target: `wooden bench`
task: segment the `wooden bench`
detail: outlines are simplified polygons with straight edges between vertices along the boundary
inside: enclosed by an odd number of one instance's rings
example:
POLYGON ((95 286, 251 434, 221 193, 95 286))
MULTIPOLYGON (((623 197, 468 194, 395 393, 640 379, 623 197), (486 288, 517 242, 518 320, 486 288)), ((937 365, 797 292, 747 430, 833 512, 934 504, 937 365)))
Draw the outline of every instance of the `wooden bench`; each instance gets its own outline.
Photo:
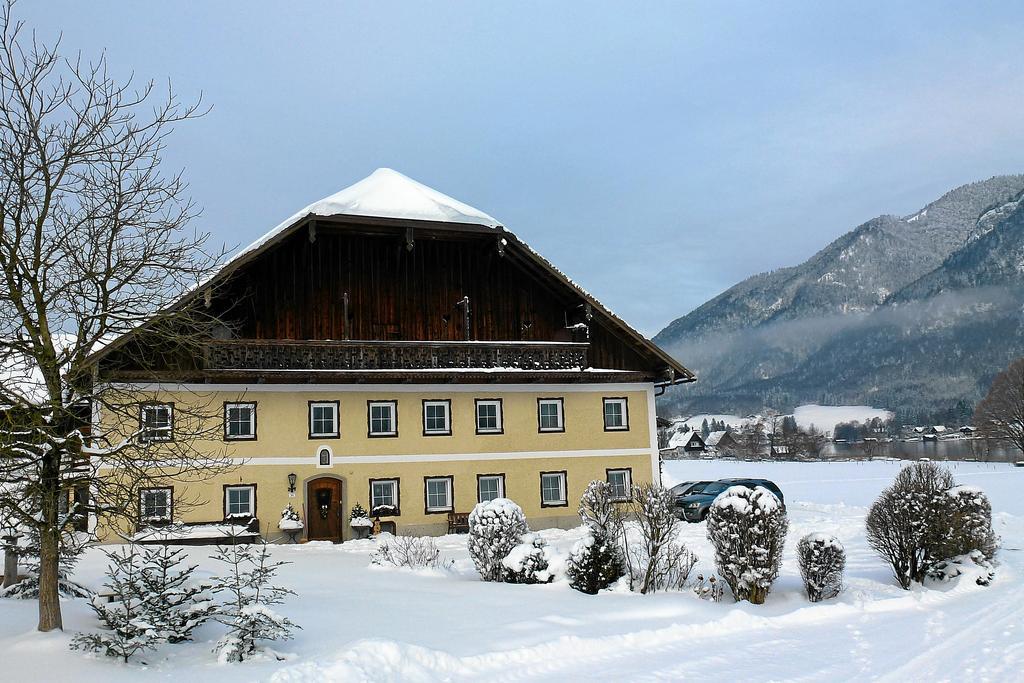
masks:
POLYGON ((461 533, 468 533, 469 529, 469 513, 464 513, 448 512, 448 534, 461 533))

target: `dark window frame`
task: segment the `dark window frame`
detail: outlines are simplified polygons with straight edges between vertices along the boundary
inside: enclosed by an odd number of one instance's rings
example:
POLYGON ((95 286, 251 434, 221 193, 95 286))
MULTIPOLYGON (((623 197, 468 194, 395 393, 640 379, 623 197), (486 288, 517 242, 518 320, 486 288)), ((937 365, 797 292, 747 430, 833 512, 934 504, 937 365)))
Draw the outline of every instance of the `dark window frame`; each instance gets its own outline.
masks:
POLYGON ((367 400, 367 438, 397 438, 399 434, 399 424, 398 399, 384 399, 382 400, 367 400), (392 411, 393 431, 385 433, 374 433, 372 430, 372 407, 375 405, 391 405, 392 411))
POLYGON ((481 495, 480 481, 484 478, 499 478, 501 483, 500 486, 500 497, 506 497, 506 477, 505 473, 488 473, 484 474, 476 474, 477 482, 477 502, 479 503, 483 502, 481 495))
POLYGON ((537 423, 538 433, 565 433, 566 421, 564 401, 564 397, 541 397, 537 399, 537 423), (541 404, 551 402, 557 402, 559 408, 558 412, 560 419, 560 426, 557 428, 543 428, 541 416, 541 404))
POLYGON ((615 467, 611 468, 606 468, 606 481, 611 486, 610 477, 611 472, 627 472, 627 496, 623 498, 612 498, 613 502, 628 502, 632 501, 632 467, 615 467))
MULTIPOLYGON (((452 399, 422 399, 421 406, 422 428, 422 435, 426 437, 439 436, 451 436, 453 432, 452 399), (428 404, 444 404, 446 407, 446 417, 447 427, 446 431, 428 431, 427 426, 427 415, 426 413, 428 404)), ((397 417, 396 419, 396 434, 397 432, 397 417)), ((396 407, 396 416, 397 414, 397 405, 396 407)))
POLYGON ((308 440, 336 439, 340 439, 341 435, 340 424, 341 420, 340 407, 340 400, 309 400, 307 403, 307 418, 308 440), (314 405, 318 406, 333 405, 334 409, 334 423, 335 431, 331 433, 313 433, 313 409, 314 405))
POLYGON ((447 514, 455 511, 455 498, 454 475, 431 475, 429 476, 424 476, 424 514, 428 515, 437 514, 447 514), (429 480, 447 480, 449 489, 449 506, 444 509, 430 509, 427 485, 429 480))
POLYGON ((561 470, 557 471, 540 471, 539 480, 540 502, 542 508, 549 508, 568 507, 568 483, 567 470, 561 470), (564 501, 555 503, 547 503, 544 501, 543 484, 545 475, 562 475, 564 501))
POLYGON ((368 513, 372 517, 396 517, 401 516, 401 496, 400 492, 401 482, 401 477, 382 477, 369 479, 368 493, 369 509, 368 513), (373 515, 373 485, 380 482, 394 482, 395 488, 395 512, 391 514, 377 515, 373 515))
POLYGON ((602 422, 604 427, 604 431, 609 432, 624 432, 630 430, 629 410, 628 403, 628 397, 619 396, 617 397, 602 397, 602 422), (606 407, 607 403, 613 401, 622 403, 623 413, 623 426, 613 427, 609 427, 607 421, 606 407))
POLYGON ((175 402, 169 402, 147 401, 139 404, 139 442, 145 444, 153 443, 174 442, 175 420, 175 402), (145 435, 146 426, 145 415, 146 408, 162 408, 164 407, 168 408, 168 424, 169 430, 166 437, 162 436, 155 436, 149 437, 145 435))
POLYGON ((156 525, 168 524, 174 521, 174 503, 173 486, 149 486, 139 488, 138 493, 138 509, 139 513, 138 518, 140 527, 147 525, 151 526, 156 525), (166 519, 152 520, 147 520, 145 515, 144 494, 153 491, 164 491, 168 492, 168 502, 167 506, 168 512, 166 519))
POLYGON ((503 398, 476 398, 474 401, 474 423, 476 435, 489 435, 504 434, 504 419, 503 398), (479 424, 479 405, 482 403, 496 403, 498 407, 498 412, 496 416, 498 425, 496 429, 487 429, 481 430, 479 424))
POLYGON ((258 439, 257 426, 257 401, 223 401, 224 436, 223 437, 225 441, 255 441, 258 439), (239 407, 242 406, 247 406, 251 408, 252 435, 236 436, 229 435, 229 423, 228 410, 232 407, 239 407))
POLYGON ((238 483, 223 484, 222 503, 222 511, 224 521, 229 521, 233 519, 241 519, 246 517, 257 518, 257 512, 258 494, 256 482, 248 483, 242 482, 238 483), (232 488, 252 488, 251 505, 252 510, 250 515, 229 515, 228 508, 228 490, 232 488))

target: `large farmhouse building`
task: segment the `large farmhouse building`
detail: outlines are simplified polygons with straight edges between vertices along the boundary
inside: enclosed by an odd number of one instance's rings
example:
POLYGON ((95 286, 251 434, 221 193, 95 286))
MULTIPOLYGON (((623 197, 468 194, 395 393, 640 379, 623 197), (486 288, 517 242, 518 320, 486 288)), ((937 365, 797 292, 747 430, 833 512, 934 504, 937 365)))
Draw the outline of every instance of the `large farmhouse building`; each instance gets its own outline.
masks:
MULTIPOLYGON (((177 439, 174 423, 198 403, 216 406, 216 435, 195 441, 194 448, 229 457, 234 467, 205 481, 157 485, 139 491, 140 520, 202 522, 255 518, 262 533, 275 538, 282 509, 291 504, 304 520, 303 537, 337 541, 352 537, 348 512, 357 503, 397 533, 444 533, 452 514, 469 512, 477 502, 504 496, 517 502, 535 527, 578 524, 577 501, 588 482, 605 478, 626 496, 630 484, 657 480, 659 471, 654 395, 664 386, 694 380, 690 372, 599 303, 490 216, 385 168, 356 184, 303 209, 228 262, 208 282, 188 294, 223 323, 201 347, 152 354, 175 359, 156 369, 138 367, 146 326, 95 355, 97 380, 138 395, 137 423, 119 426, 126 433, 138 427, 155 442, 177 439)), ((97 414, 100 424, 114 418, 97 414)))

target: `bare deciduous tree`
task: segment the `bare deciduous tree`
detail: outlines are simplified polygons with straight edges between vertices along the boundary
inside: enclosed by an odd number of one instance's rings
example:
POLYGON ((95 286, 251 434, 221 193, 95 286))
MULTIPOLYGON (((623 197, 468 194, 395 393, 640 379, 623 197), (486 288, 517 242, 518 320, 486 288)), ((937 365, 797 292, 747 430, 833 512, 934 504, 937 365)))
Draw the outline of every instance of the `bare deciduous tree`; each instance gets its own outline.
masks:
POLYGON ((1024 452, 1024 357, 1015 361, 1005 370, 996 376, 986 396, 978 405, 975 411, 974 420, 983 437, 1017 448, 1024 452))
POLYGON ((122 358, 134 358, 144 373, 171 358, 187 357, 212 324, 200 306, 173 305, 184 291, 204 281, 221 256, 205 252, 206 235, 186 230, 197 213, 180 175, 163 173, 161 154, 174 124, 202 115, 199 104, 181 104, 170 89, 160 99, 152 82, 136 86, 110 77, 104 57, 93 63, 61 57, 58 41, 48 45, 26 31, 7 1, 0 11, 0 378, 0 516, 39 535, 39 630, 62 628, 58 589, 58 561, 66 531, 86 514, 137 515, 139 483, 190 476, 206 478, 225 463, 194 451, 193 438, 213 433, 203 407, 177 406, 173 441, 146 438, 142 428, 105 433, 92 424, 98 414, 108 423, 139 425, 138 397, 97 381, 91 356, 103 345, 142 326, 150 340, 121 345, 122 358))

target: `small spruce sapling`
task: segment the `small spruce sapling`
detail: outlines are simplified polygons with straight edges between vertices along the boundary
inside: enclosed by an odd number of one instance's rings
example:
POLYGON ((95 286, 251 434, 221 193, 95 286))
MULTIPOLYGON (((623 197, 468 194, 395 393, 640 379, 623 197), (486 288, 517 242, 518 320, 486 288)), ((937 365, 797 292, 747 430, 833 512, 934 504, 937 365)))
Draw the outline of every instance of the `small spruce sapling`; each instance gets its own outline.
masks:
MULTIPOLYGON (((213 618, 228 627, 228 632, 216 645, 215 649, 221 662, 240 662, 261 653, 260 641, 276 641, 290 639, 294 628, 300 628, 286 617, 277 614, 270 606, 282 603, 286 596, 296 594, 290 590, 272 584, 278 568, 290 563, 279 561, 271 561, 265 540, 259 544, 236 544, 228 546, 219 546, 212 558, 225 564, 227 568, 224 574, 213 578, 213 593, 224 593, 227 598, 213 618)), ((271 649, 266 651, 280 659, 271 649)))
POLYGON ((99 596, 94 597, 91 603, 92 608, 107 630, 97 633, 82 633, 74 636, 70 648, 103 654, 107 656, 121 659, 126 663, 135 655, 154 648, 161 640, 159 627, 151 621, 149 605, 150 595, 143 580, 138 549, 133 543, 114 551, 105 553, 110 561, 107 571, 107 579, 104 585, 112 598, 110 602, 99 596))
POLYGON ((192 632, 217 612, 217 606, 207 593, 209 586, 200 585, 191 580, 198 565, 189 565, 182 563, 186 556, 183 548, 173 549, 168 545, 162 544, 144 550, 140 580, 146 599, 145 609, 159 639, 171 643, 176 643, 190 640, 192 632))
POLYGON ((607 481, 595 480, 588 485, 581 498, 579 513, 588 529, 588 535, 575 544, 567 561, 566 570, 571 588, 589 594, 595 594, 617 582, 625 573, 625 561, 620 544, 623 530, 623 513, 621 503, 615 501, 611 485, 607 481))

